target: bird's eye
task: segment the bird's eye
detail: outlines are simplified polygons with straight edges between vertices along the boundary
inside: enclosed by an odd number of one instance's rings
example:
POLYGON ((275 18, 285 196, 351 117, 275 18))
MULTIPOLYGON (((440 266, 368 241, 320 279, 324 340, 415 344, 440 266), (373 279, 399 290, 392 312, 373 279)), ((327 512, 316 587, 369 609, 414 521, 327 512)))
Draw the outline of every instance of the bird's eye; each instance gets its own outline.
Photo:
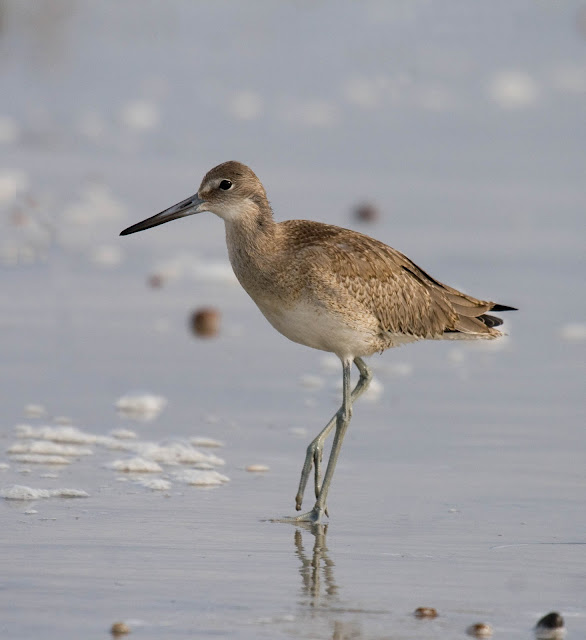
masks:
POLYGON ((233 183, 229 180, 228 180, 225 179, 220 182, 219 187, 222 190, 229 190, 233 185, 233 183))

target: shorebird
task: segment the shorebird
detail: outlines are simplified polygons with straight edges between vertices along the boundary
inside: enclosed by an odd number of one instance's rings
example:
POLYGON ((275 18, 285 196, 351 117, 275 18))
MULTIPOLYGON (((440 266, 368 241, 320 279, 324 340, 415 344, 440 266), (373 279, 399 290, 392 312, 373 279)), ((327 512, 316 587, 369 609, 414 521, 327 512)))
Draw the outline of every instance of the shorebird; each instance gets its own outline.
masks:
POLYGON ((313 467, 316 502, 309 512, 284 520, 293 521, 320 522, 328 514, 326 501, 343 440, 351 419, 353 402, 365 392, 373 376, 363 357, 397 346, 424 339, 495 339, 503 334, 495 328, 503 323, 501 319, 486 313, 512 310, 516 308, 471 297, 436 280, 395 249, 358 232, 314 221, 296 220, 276 222, 263 185, 250 168, 236 161, 228 161, 213 168, 205 175, 196 194, 161 212, 122 231, 121 235, 132 234, 182 217, 207 211, 215 214, 224 220, 229 259, 237 279, 273 327, 292 341, 337 355, 342 362, 343 381, 342 406, 307 448, 295 502, 297 511, 301 510, 304 492, 313 467), (334 439, 322 484, 321 470, 324 442, 335 428, 334 439), (351 363, 359 369, 359 381, 351 390, 351 363))

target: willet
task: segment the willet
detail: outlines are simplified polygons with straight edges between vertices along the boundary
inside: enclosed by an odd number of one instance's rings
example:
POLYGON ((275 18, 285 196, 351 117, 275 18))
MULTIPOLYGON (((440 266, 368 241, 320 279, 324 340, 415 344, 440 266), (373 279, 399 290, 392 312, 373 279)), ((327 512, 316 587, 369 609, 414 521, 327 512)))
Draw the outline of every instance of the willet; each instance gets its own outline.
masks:
POLYGON ((335 354, 341 359, 343 375, 343 398, 341 407, 308 447, 295 502, 299 512, 308 479, 313 466, 316 501, 311 511, 286 520, 320 522, 323 514, 328 515, 326 501, 344 436, 351 418, 353 402, 366 390, 373 375, 362 358, 406 343, 426 339, 493 339, 502 335, 496 328, 503 320, 486 313, 511 310, 515 308, 471 297, 437 281, 395 249, 363 234, 328 224, 303 220, 275 221, 263 185, 251 169, 241 163, 230 161, 214 167, 205 175, 197 193, 156 215, 125 229, 120 235, 132 234, 186 216, 206 211, 212 212, 224 220, 229 260, 240 283, 275 329, 294 342, 335 354), (322 485, 321 469, 324 441, 335 427, 335 435, 322 485), (350 386, 352 362, 356 365, 360 375, 354 390, 350 386))

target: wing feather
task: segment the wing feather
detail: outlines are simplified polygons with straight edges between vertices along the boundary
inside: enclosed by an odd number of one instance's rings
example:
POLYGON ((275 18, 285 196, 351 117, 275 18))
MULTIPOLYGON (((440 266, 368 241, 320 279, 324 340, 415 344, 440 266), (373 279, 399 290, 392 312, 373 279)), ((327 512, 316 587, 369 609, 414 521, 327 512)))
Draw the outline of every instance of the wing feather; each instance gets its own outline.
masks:
POLYGON ((433 278, 403 254, 379 241, 354 231, 310 221, 295 220, 282 223, 287 229, 287 234, 295 236, 295 251, 308 253, 302 263, 310 263, 323 279, 326 271, 333 287, 344 291, 378 319, 381 332, 406 335, 422 338, 437 338, 448 331, 474 334, 501 335, 493 328, 493 322, 483 322, 482 314, 495 307, 495 303, 474 298, 442 283, 433 278))

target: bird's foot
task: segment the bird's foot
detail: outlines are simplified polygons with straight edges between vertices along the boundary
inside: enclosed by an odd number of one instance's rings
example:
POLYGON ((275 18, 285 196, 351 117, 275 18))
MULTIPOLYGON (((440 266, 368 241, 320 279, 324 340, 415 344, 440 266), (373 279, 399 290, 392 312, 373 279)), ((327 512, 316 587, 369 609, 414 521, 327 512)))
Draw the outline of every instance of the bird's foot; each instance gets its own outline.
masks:
POLYGON ((323 509, 316 505, 312 510, 303 514, 296 516, 277 518, 270 520, 273 522, 295 523, 306 522, 316 524, 321 523, 323 514, 327 516, 327 509, 323 509))
MULTIPOLYGON (((316 511, 316 507, 314 505, 314 509, 311 511, 296 517, 291 517, 297 521, 304 521, 319 522, 319 520, 316 521, 312 520, 307 520, 303 517, 316 511)), ((298 493, 296 497, 296 510, 299 511, 301 510, 303 496, 298 493)), ((326 505, 323 509, 323 513, 329 518, 328 508, 326 505)), ((319 498, 319 491, 321 490, 321 486, 317 487, 316 485, 316 498, 319 498)))

